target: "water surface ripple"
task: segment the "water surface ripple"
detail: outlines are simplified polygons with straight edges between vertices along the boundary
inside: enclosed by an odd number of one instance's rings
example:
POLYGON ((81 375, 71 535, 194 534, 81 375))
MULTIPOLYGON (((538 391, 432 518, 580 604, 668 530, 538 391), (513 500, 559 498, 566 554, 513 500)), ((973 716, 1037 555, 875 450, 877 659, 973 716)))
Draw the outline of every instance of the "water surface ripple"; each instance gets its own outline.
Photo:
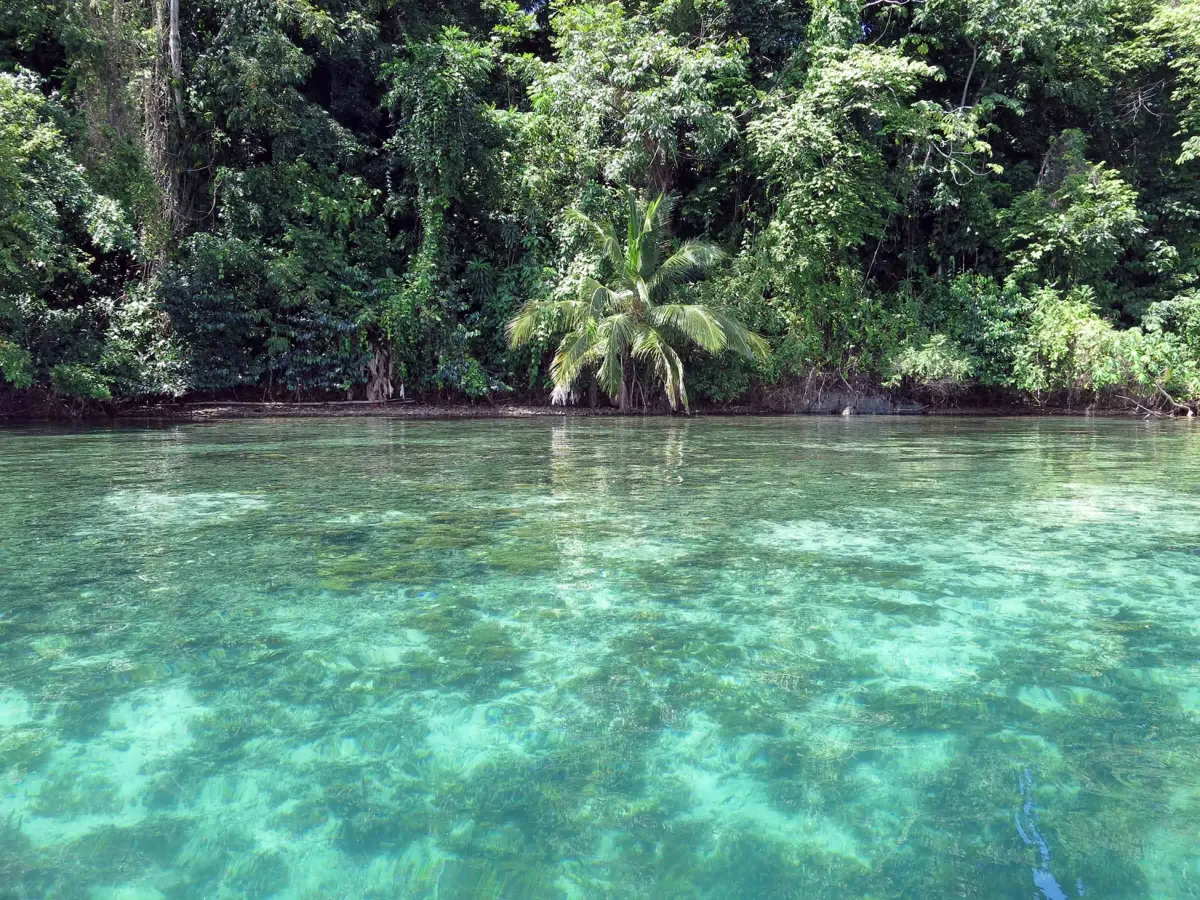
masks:
POLYGON ((832 418, 528 422, 256 421, 146 429, 0 430, 0 898, 165 898, 953 898, 1200 898, 1200 429, 1182 422, 832 418))

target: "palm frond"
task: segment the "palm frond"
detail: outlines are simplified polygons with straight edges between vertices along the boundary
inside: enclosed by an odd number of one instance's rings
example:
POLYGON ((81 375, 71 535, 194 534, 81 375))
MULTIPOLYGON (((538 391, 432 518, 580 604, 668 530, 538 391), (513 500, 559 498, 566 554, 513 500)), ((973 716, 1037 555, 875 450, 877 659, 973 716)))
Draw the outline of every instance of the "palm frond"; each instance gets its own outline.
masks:
POLYGON ((518 347, 533 340, 543 327, 551 334, 578 327, 580 322, 589 318, 590 306, 580 300, 569 300, 529 301, 524 304, 516 316, 506 324, 506 333, 511 347, 518 347))
POLYGON ((654 241, 661 245, 665 240, 676 202, 676 198, 670 194, 661 193, 647 204, 642 232, 653 236, 654 241))
POLYGON ((506 334, 510 347, 516 348, 530 342, 537 334, 540 328, 546 321, 549 302, 532 300, 525 303, 514 318, 509 321, 506 326, 506 334))
POLYGON ((770 345, 763 337, 748 329, 735 319, 722 312, 713 312, 725 333, 727 348, 749 359, 764 359, 770 355, 770 345))
POLYGON ((682 362, 675 350, 670 346, 660 332, 650 326, 639 326, 633 345, 633 355, 637 358, 653 362, 655 376, 662 382, 665 394, 672 409, 677 409, 681 403, 687 411, 688 401, 684 386, 684 375, 682 362))
MULTIPOLYGON (((673 348, 668 345, 664 347, 665 364, 669 368, 673 368, 675 375, 675 389, 676 399, 683 407, 686 412, 690 413, 690 406, 684 380, 684 369, 682 360, 673 348)), ((672 402, 672 409, 677 408, 677 404, 672 402)))
POLYGON ((566 216, 570 219, 585 226, 592 236, 596 247, 603 256, 607 257, 614 266, 619 269, 623 266, 623 253, 611 221, 597 222, 575 208, 569 208, 566 212, 566 216))
POLYGON ((625 252, 618 239, 615 227, 611 221, 606 220, 604 224, 606 232, 605 254, 614 272, 620 272, 625 267, 625 252))
POLYGON ((624 273, 626 278, 631 281, 636 280, 642 270, 642 254, 643 244, 641 238, 644 219, 644 213, 636 194, 632 188, 626 187, 627 214, 626 233, 626 242, 624 250, 624 273))
POLYGON ((637 298, 640 302, 643 310, 649 310, 653 307, 650 289, 646 281, 639 277, 634 282, 634 292, 637 298))
POLYGON ((650 279, 661 261, 666 228, 669 218, 670 200, 662 193, 648 202, 644 210, 639 239, 640 244, 639 273, 645 279, 650 279))
POLYGON ((670 224, 672 220, 676 203, 676 197, 672 194, 661 194, 655 212, 655 217, 650 232, 656 248, 656 254, 655 267, 661 262, 664 252, 669 245, 670 224))
POLYGON ((622 293, 614 291, 594 278, 588 277, 583 279, 580 285, 579 296, 581 301, 585 304, 593 317, 598 318, 608 311, 619 308, 623 299, 622 293))
POLYGON ((598 337, 603 346, 602 361, 596 378, 601 386, 611 397, 619 392, 624 376, 624 362, 635 334, 633 319, 627 313, 618 313, 602 320, 598 327, 598 337))
POLYGON ((654 309, 652 319, 658 325, 673 328, 708 352, 718 354, 726 345, 726 334, 718 315, 703 305, 679 304, 667 304, 654 309))
POLYGON ((652 279, 650 285, 652 292, 658 292, 670 286, 685 284, 698 279, 725 257, 725 253, 716 245, 709 242, 694 240, 689 240, 684 242, 676 252, 662 262, 652 279))
POLYGON ((626 187, 625 192, 627 211, 627 233, 626 237, 627 245, 631 247, 638 243, 637 239, 642 231, 642 213, 635 191, 630 187, 626 187))
POLYGON ((569 391, 582 370, 601 348, 597 325, 594 320, 589 320, 564 336, 551 363, 550 372, 556 391, 569 391))

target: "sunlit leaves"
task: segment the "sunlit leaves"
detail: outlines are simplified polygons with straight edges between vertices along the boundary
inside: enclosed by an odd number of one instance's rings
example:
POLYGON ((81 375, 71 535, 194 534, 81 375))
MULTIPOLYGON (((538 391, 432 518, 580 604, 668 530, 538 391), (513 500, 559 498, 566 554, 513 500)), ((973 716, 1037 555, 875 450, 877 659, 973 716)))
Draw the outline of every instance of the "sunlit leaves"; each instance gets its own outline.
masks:
POLYGON ((618 2, 565 5, 553 18, 555 59, 539 66, 530 90, 534 113, 567 127, 554 132, 575 163, 601 172, 615 183, 644 183, 648 177, 657 189, 671 184, 676 168, 711 158, 737 136, 739 129, 733 106, 735 95, 745 90, 745 42, 705 40, 697 42, 658 28, 650 18, 629 13, 618 2))
POLYGON ((59 124, 65 112, 46 100, 36 78, 0 73, 0 377, 18 387, 39 384, 71 396, 107 397, 104 377, 98 370, 112 299, 102 278, 104 264, 130 252, 134 233, 117 202, 96 192, 70 153, 59 124))
POLYGON ((1008 228, 1005 241, 1014 265, 1013 277, 1020 279, 1035 275, 1048 280, 1065 279, 1067 284, 1094 283, 1108 272, 1131 241, 1145 232, 1144 220, 1136 205, 1137 193, 1115 173, 1101 164, 1091 164, 1083 157, 1083 138, 1079 132, 1066 132, 1046 156, 1042 184, 1016 198, 1000 219, 1008 228))
POLYGON ((1176 2, 1162 4, 1147 26, 1147 31, 1159 42, 1166 42, 1168 49, 1169 65, 1176 79, 1171 99, 1180 106, 1180 133, 1184 138, 1178 162, 1182 164, 1200 159, 1200 0, 1180 0, 1176 2))

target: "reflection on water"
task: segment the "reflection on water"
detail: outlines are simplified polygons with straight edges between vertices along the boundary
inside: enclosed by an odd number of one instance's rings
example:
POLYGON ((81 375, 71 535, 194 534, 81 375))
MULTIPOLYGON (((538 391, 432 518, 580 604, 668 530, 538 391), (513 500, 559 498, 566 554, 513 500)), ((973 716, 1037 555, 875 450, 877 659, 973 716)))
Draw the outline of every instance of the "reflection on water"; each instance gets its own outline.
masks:
POLYGON ((0 898, 340 897, 496 898, 1200 897, 1200 432, 1185 423, 841 419, 449 422, 332 421, 214 423, 157 430, 0 431, 0 898))

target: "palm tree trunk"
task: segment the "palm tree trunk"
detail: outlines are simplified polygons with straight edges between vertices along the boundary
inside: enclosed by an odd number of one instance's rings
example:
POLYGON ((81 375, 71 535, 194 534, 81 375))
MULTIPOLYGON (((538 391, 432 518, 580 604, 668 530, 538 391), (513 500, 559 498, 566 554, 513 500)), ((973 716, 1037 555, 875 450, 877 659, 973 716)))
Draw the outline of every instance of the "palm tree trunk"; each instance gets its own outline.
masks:
POLYGON ((632 367, 631 363, 627 355, 622 362, 622 377, 618 400, 618 408, 621 413, 626 413, 629 409, 632 399, 631 387, 632 367))

